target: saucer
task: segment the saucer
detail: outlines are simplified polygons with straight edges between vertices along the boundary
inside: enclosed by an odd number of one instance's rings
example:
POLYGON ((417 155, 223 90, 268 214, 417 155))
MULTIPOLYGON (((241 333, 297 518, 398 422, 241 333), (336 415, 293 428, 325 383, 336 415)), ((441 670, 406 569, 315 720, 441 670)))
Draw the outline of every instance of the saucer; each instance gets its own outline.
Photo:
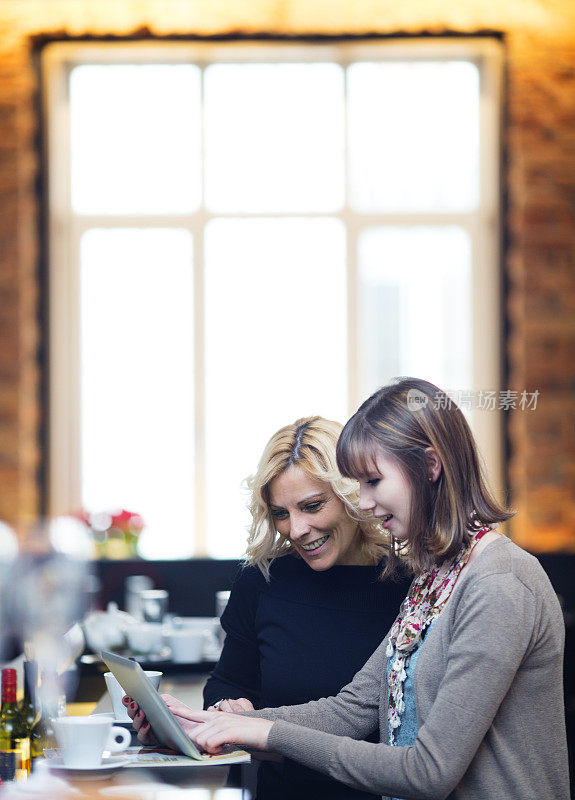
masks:
MULTIPOLYGON (((124 755, 120 754, 103 757, 102 762, 99 766, 83 767, 72 767, 65 765, 61 757, 56 755, 48 756, 43 762, 48 769, 52 772, 63 775, 75 780, 93 780, 104 779, 109 777, 122 768, 126 766, 133 760, 134 756, 124 755)), ((57 752, 53 750, 46 753, 54 753, 57 752)))

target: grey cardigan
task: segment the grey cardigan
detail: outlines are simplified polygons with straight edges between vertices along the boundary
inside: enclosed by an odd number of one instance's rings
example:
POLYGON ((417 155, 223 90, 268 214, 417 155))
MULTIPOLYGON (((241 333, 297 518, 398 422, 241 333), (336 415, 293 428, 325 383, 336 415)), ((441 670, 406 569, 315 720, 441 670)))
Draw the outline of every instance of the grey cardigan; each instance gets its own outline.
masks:
POLYGON ((503 537, 489 544, 458 582, 449 601, 421 648, 414 677, 419 732, 414 746, 397 747, 360 741, 379 727, 380 739, 387 740, 386 638, 359 673, 335 696, 301 705, 254 711, 247 714, 274 720, 267 748, 323 772, 353 787, 400 798, 476 800, 569 800, 568 774, 562 679, 564 627, 559 603, 547 577, 537 560, 503 537))

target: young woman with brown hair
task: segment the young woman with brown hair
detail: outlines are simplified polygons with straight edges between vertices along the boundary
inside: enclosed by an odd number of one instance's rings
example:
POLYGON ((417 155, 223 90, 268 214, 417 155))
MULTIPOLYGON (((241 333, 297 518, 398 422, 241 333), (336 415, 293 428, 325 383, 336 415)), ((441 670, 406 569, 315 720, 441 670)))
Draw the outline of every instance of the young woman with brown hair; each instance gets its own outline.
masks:
POLYGON ((471 800, 519 800, 569 800, 569 789, 562 684, 564 629, 560 607, 550 583, 538 561, 497 531, 497 523, 512 515, 487 490, 473 436, 461 411, 437 387, 418 379, 404 379, 382 389, 366 401, 346 425, 337 447, 340 472, 360 480, 360 508, 382 521, 392 537, 390 570, 400 552, 416 572, 409 594, 385 639, 363 668, 337 696, 299 705, 238 714, 192 711, 171 698, 166 699, 191 739, 208 752, 217 752, 224 743, 235 743, 275 751, 319 770, 351 786, 395 798, 471 800), (379 726, 380 744, 359 741, 379 726))

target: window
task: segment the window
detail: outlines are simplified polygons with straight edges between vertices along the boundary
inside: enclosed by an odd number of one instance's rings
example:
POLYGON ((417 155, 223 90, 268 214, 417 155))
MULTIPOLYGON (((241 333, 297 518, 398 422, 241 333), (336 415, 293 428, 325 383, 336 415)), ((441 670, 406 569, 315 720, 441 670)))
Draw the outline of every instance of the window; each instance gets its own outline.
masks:
MULTIPOLYGON (((140 513, 148 523, 140 544, 144 557, 237 556, 243 552, 248 517, 240 482, 254 470, 266 440, 281 425, 314 413, 344 421, 367 395, 396 375, 415 374, 454 391, 499 389, 498 169, 501 48, 495 41, 465 39, 307 45, 284 43, 53 43, 42 51, 49 173, 50 301, 50 513, 62 513, 83 506, 94 512, 122 505, 140 513)), ((468 412, 492 474, 500 485, 500 422, 497 414, 468 412)))

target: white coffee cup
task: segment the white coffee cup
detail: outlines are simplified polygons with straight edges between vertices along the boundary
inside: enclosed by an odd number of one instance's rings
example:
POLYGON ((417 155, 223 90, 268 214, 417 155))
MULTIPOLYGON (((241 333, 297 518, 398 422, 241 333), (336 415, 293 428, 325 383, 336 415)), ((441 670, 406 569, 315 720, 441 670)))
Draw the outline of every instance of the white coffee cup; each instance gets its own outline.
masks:
POLYGON ((197 663, 201 661, 203 657, 204 648, 206 643, 206 635, 203 631, 192 628, 177 628, 169 631, 167 635, 169 645, 171 649, 173 662, 178 663, 197 663))
POLYGON ((161 623, 138 623, 127 627, 126 631, 126 635, 129 647, 132 652, 142 654, 157 653, 161 650, 163 642, 163 632, 161 623))
MULTIPOLYGON (((113 707, 115 722, 132 722, 123 703, 122 698, 127 695, 123 688, 114 675, 110 672, 106 672, 104 676, 113 707)), ((155 689, 158 689, 163 673, 158 671, 145 671, 145 673, 151 681, 155 689)))
POLYGON ((104 749, 115 753, 125 751, 131 744, 131 732, 119 726, 112 726, 111 718, 91 716, 70 716, 55 718, 52 722, 62 759, 65 766, 72 768, 94 768, 100 766, 104 749))
MULTIPOLYGON (((213 660, 214 653, 219 654, 219 638, 218 634, 220 627, 220 623, 218 617, 180 617, 174 616, 169 625, 164 625, 165 638, 168 644, 170 633, 175 630, 183 630, 201 632, 204 637, 204 643, 202 655, 202 659, 213 660)), ((219 657, 217 654, 215 660, 219 657)))

